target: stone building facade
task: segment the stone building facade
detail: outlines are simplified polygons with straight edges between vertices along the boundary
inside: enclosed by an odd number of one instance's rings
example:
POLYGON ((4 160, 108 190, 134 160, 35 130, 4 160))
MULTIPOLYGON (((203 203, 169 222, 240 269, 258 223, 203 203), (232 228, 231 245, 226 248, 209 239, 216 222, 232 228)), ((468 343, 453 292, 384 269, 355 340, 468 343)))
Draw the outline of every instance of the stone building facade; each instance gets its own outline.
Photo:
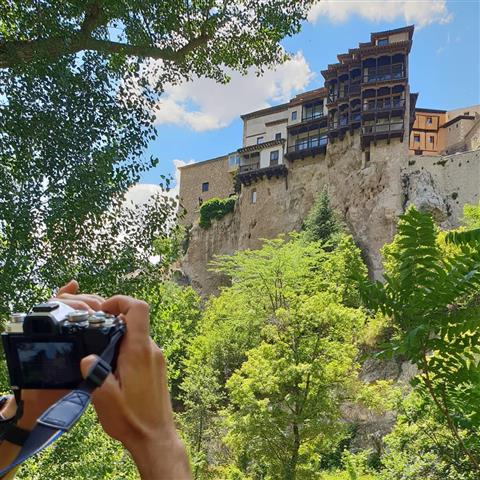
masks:
POLYGON ((180 222, 185 225, 192 225, 198 219, 200 206, 205 201, 215 197, 225 198, 233 194, 233 177, 228 168, 228 155, 201 162, 180 167, 180 179, 179 194, 181 207, 184 211, 184 215, 180 222))

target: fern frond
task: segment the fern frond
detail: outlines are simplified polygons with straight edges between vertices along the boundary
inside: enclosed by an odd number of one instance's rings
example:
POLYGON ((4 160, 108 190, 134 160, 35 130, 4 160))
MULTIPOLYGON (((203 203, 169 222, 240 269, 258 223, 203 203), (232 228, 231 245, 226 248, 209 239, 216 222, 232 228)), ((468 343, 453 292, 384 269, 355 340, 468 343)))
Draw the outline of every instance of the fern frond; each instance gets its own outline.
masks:
POLYGON ((470 245, 480 247, 480 228, 467 231, 452 231, 447 234, 445 238, 445 242, 448 243, 460 246, 461 245, 470 245))

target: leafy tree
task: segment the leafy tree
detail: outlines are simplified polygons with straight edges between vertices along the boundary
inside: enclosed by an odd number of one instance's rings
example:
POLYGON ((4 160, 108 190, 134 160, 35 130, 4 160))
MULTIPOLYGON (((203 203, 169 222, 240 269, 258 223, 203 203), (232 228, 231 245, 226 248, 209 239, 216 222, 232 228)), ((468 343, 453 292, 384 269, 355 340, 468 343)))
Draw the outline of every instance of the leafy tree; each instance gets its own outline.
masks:
POLYGON ((388 349, 417 365, 421 374, 412 382, 426 392, 457 443, 459 450, 469 459, 471 471, 478 476, 480 469, 477 437, 480 420, 478 412, 480 372, 479 364, 480 344, 480 313, 477 298, 480 287, 480 246, 478 242, 459 244, 458 248, 447 250, 441 247, 438 241, 438 235, 431 216, 418 212, 412 206, 401 218, 398 225, 398 232, 388 252, 390 257, 385 275, 385 283, 363 283, 363 296, 367 305, 392 317, 397 333, 388 349))
POLYGON ((192 288, 182 288, 171 282, 162 282, 164 283, 150 284, 145 286, 135 294, 145 300, 150 306, 151 335, 153 339, 162 349, 168 364, 168 373, 169 387, 174 405, 178 405, 180 400, 179 383, 181 379, 181 374, 189 345, 196 336, 197 328, 200 318, 200 299, 192 288))
POLYGON ((122 209, 123 195, 145 170, 157 164, 157 159, 143 157, 147 144, 157 136, 154 124, 157 102, 166 82, 175 83, 200 75, 226 82, 225 68, 243 71, 253 66, 260 71, 287 58, 278 43, 283 37, 296 33, 312 1, 274 0, 259 2, 202 1, 198 2, 148 1, 129 4, 104 0, 32 1, 1 2, 0 12, 0 293, 1 314, 11 307, 23 309, 50 293, 51 288, 75 274, 81 276, 85 286, 106 294, 126 286, 121 282, 135 272, 147 270, 153 237, 165 237, 168 233, 167 219, 172 217, 173 203, 159 199, 153 203, 147 217, 138 212, 132 216, 122 209))
POLYGON ((287 480, 298 478, 315 478, 322 453, 332 450, 345 435, 345 423, 341 421, 340 405, 355 396, 358 364, 354 361, 358 352, 355 346, 356 336, 367 320, 361 311, 340 305, 332 295, 320 293, 308 297, 300 296, 295 300, 290 298, 288 308, 277 309, 275 317, 263 328, 261 344, 248 352, 246 362, 228 379, 227 386, 232 406, 227 420, 229 428, 226 441, 237 455, 248 458, 246 469, 248 473, 263 471, 267 478, 283 478, 287 480))
MULTIPOLYGON (((384 438, 385 446, 385 453, 382 458, 383 467, 381 477, 385 480, 415 480, 420 479, 440 480, 448 478, 450 480, 473 480, 479 477, 472 471, 468 459, 452 435, 440 413, 424 393, 413 391, 399 404, 396 423, 392 432, 384 438)), ((468 435, 468 432, 460 430, 460 436, 468 435)))
POLYGON ((161 60, 161 79, 176 80, 189 77, 193 74, 215 78, 219 80, 225 79, 223 71, 224 67, 243 70, 251 66, 271 65, 283 60, 284 54, 278 43, 282 39, 299 31, 301 21, 305 18, 313 1, 269 0, 258 2, 234 2, 223 0, 206 0, 198 2, 149 0, 138 3, 130 4, 101 0, 91 0, 86 2, 75 0, 66 1, 50 0, 40 3, 30 0, 3 3, 0 10, 0 68, 15 68, 37 60, 50 64, 62 58, 89 51, 98 56, 111 57, 111 69, 143 63, 145 59, 161 60))
POLYGON ((306 240, 308 241, 335 242, 335 236, 342 231, 342 226, 337 214, 332 208, 326 187, 324 187, 316 200, 305 221, 303 227, 306 240))
POLYGON ((467 228, 480 228, 480 201, 478 205, 468 204, 464 205, 464 222, 467 228))
POLYGON ((240 251, 231 256, 220 257, 214 264, 215 270, 231 277, 232 285, 208 302, 197 337, 190 346, 182 388, 187 409, 181 415, 191 452, 197 466, 195 478, 224 478, 227 474, 233 478, 276 478, 280 475, 306 475, 319 468, 320 456, 336 446, 346 432, 339 422, 338 401, 342 398, 359 398, 363 390, 355 380, 357 367, 355 359, 367 319, 358 307, 358 293, 350 280, 354 269, 361 276, 367 274, 357 248, 349 236, 340 237, 336 250, 328 252, 317 242, 307 243, 301 235, 265 241, 261 250, 240 251), (227 450, 220 440, 222 429, 227 431, 227 450), (300 445, 295 446, 294 424, 298 427, 300 445), (284 446, 284 450, 265 446, 268 441, 284 446), (283 466, 275 458, 280 456, 285 460, 283 466), (223 417, 226 423, 218 425, 223 417))

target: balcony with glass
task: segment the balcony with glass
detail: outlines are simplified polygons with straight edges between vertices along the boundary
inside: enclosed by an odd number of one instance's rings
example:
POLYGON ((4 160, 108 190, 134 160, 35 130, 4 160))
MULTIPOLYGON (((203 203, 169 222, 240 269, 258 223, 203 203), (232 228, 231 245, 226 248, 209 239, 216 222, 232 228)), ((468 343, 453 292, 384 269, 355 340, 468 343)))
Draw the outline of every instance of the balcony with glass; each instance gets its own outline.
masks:
POLYGON ((406 79, 405 54, 396 54, 392 56, 384 56, 377 58, 372 58, 366 59, 362 62, 363 72, 362 80, 364 84, 375 83, 396 80, 401 80, 406 79))
POLYGON ((328 142, 327 131, 327 127, 317 128, 302 132, 296 135, 290 135, 286 156, 289 161, 293 161, 297 159, 302 159, 306 157, 314 157, 320 154, 325 154, 328 142))
POLYGON ((364 147, 368 145, 370 141, 385 140, 390 141, 391 138, 399 138, 403 139, 404 131, 404 123, 402 117, 389 117, 373 120, 365 121, 362 125, 362 146, 364 147))
POLYGON ((258 152, 247 154, 241 156, 239 168, 237 174, 237 178, 240 183, 244 185, 250 185, 252 182, 260 180, 265 177, 269 179, 273 177, 278 178, 287 175, 288 171, 286 167, 283 163, 280 163, 280 158, 284 157, 281 149, 270 152, 270 160, 267 166, 261 166, 260 157, 260 153, 258 152))
POLYGON ((318 100, 313 102, 304 104, 302 110, 302 122, 309 122, 314 120, 319 119, 324 116, 323 109, 323 100, 318 100))

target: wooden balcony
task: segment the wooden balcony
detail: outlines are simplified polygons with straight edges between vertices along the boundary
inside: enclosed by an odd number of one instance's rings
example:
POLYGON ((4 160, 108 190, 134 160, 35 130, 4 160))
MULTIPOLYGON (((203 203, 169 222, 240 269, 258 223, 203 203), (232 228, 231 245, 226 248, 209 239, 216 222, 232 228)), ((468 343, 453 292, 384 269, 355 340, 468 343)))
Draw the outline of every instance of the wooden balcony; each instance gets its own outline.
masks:
POLYGON ((385 139, 389 142, 391 138, 400 138, 403 142, 404 130, 404 125, 403 120, 402 122, 384 123, 380 124, 368 125, 362 125, 362 149, 369 145, 371 141, 383 140, 385 139))
POLYGON ((405 79, 406 77, 406 71, 405 67, 403 63, 387 65, 376 67, 372 67, 368 68, 368 71, 364 71, 363 78, 363 83, 366 84, 377 83, 387 81, 405 79))
POLYGON ((310 137, 302 141, 300 141, 292 145, 287 148, 286 158, 290 161, 294 161, 298 159, 303 159, 307 157, 314 157, 320 154, 325 154, 327 148, 328 138, 325 134, 325 136, 310 137))
POLYGON ((288 173, 288 169, 284 164, 269 166, 270 167, 260 168, 258 163, 253 163, 246 165, 240 165, 237 175, 237 178, 240 183, 246 186, 250 185, 254 182, 263 179, 265 176, 267 179, 285 177, 288 173))
POLYGON ((386 112, 394 114, 402 115, 405 107, 405 100, 396 98, 385 98, 381 99, 373 100, 371 102, 363 104, 363 118, 372 118, 375 114, 379 113, 386 112))

